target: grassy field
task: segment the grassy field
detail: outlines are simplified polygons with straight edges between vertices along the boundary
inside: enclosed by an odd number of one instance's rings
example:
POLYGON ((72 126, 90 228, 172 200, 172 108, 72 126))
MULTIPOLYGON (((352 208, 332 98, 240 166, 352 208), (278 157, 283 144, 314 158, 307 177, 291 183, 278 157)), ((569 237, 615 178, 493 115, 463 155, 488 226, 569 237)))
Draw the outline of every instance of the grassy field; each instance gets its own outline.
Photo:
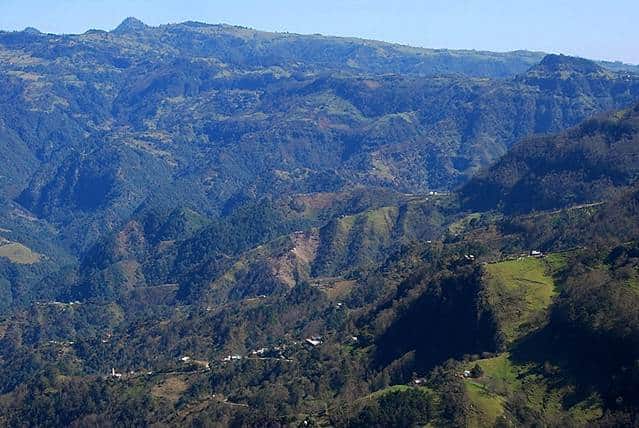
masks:
POLYGON ((357 281, 351 280, 347 280, 337 277, 321 277, 312 279, 311 284, 317 287, 327 295, 330 300, 338 300, 345 297, 357 284, 357 281))
POLYGON ((510 344, 544 324, 548 309, 557 293, 557 287, 552 275, 566 264, 562 255, 550 255, 544 258, 524 257, 516 260, 512 260, 486 265, 487 274, 488 296, 489 302, 496 310, 500 327, 506 339, 506 343, 510 344))
POLYGON ((488 391, 483 384, 471 381, 466 381, 466 391, 469 399, 472 404, 472 414, 469 423, 469 427, 476 427, 493 426, 495 422, 504 412, 504 405, 505 401, 503 397, 488 391))
MULTIPOLYGON (((465 379, 466 390, 472 405, 472 425, 477 426, 493 425, 502 414, 511 419, 506 403, 516 397, 525 397, 526 406, 545 419, 556 421, 568 411, 577 425, 587 426, 589 422, 601 415, 601 403, 597 397, 574 398, 575 391, 570 379, 566 378, 559 367, 547 367, 537 360, 528 362, 520 355, 515 362, 509 353, 505 352, 495 357, 467 363, 465 368, 469 370, 478 363, 484 373, 479 379, 465 379), (567 409, 566 402, 572 402, 567 409)), ((554 276, 566 266, 566 254, 551 254, 542 258, 526 257, 486 265, 487 298, 495 310, 499 327, 504 335, 506 348, 510 349, 517 344, 519 339, 541 328, 546 324, 550 307, 559 290, 554 276)))
POLYGON ((8 258, 12 262, 18 264, 33 264, 39 261, 41 256, 27 247, 19 243, 12 242, 4 245, 0 246, 0 257, 4 257, 8 258))
POLYGON ((156 398, 167 400, 172 404, 176 403, 182 395, 188 388, 188 384, 182 377, 176 376, 172 376, 162 380, 156 385, 151 388, 151 395, 156 398))
POLYGON ((406 385, 393 385, 380 390, 374 392, 366 396, 361 398, 361 400, 375 399, 389 393, 406 391, 411 389, 415 387, 413 387, 406 385))
POLYGON ((450 233, 456 235, 461 233, 468 228, 472 220, 478 220, 482 217, 480 213, 471 213, 449 225, 448 229, 450 233))
POLYGON ((532 363, 518 364, 512 361, 509 353, 504 353, 495 357, 468 363, 466 369, 471 369, 476 363, 483 369, 483 375, 477 379, 465 379, 466 390, 473 407, 472 425, 477 426, 492 425, 498 417, 504 414, 506 408, 505 404, 508 400, 516 395, 525 396, 527 405, 544 418, 554 419, 567 411, 578 425, 588 426, 589 422, 601 416, 601 403, 597 396, 591 396, 581 400, 573 402, 569 408, 565 408, 564 403, 568 402, 567 398, 573 396, 574 390, 572 384, 564 379, 559 371, 554 377, 547 377, 540 373, 541 368, 532 363))

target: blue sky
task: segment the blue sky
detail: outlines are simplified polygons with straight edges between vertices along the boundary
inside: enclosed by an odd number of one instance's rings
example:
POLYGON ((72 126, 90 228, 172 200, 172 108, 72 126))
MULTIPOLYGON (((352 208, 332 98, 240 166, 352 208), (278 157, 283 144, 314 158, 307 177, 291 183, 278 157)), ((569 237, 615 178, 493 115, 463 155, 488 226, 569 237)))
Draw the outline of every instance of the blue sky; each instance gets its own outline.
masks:
POLYGON ((501 51, 524 49, 556 52, 593 58, 639 63, 639 0, 421 0, 310 0, 229 0, 223 1, 183 0, 179 1, 155 0, 0 0, 0 30, 18 30, 31 25, 45 32, 66 33, 80 33, 92 28, 111 29, 128 16, 134 16, 151 25, 191 20, 242 25, 264 30, 363 37, 426 47, 464 48, 501 51))

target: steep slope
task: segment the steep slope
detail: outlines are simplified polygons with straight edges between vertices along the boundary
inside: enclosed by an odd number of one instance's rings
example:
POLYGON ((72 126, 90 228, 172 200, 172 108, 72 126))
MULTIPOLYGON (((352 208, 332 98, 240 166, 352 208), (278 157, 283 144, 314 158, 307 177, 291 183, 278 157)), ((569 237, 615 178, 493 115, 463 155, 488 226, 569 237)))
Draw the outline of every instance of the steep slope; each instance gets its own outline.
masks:
POLYGON ((355 283, 354 278, 382 263, 393 253, 414 240, 429 239, 439 235, 444 219, 446 197, 419 198, 386 192, 361 189, 357 191, 333 194, 300 195, 276 200, 243 203, 221 219, 206 220, 196 212, 180 209, 170 212, 154 209, 142 209, 121 229, 101 240, 88 251, 79 267, 79 282, 72 287, 65 299, 115 299, 121 302, 133 301, 137 292, 163 293, 184 302, 222 304, 229 301, 271 294, 306 283, 326 291, 328 295, 346 294, 350 289, 340 287, 355 283))
POLYGON ((55 298, 64 287, 63 283, 68 280, 73 281, 72 277, 65 277, 67 272, 74 266, 74 259, 68 253, 60 241, 56 229, 49 224, 36 218, 17 204, 0 198, 0 293, 2 297, 0 305, 0 316, 7 314, 10 310, 30 304, 34 301, 55 298))
POLYGON ((347 297, 362 284, 362 280, 369 273, 384 265, 405 246, 417 241, 431 239, 440 235, 443 225, 445 208, 431 199, 410 198, 398 201, 397 205, 368 209, 353 215, 339 215, 320 227, 315 227, 305 231, 300 230, 267 243, 242 254, 228 270, 211 281, 205 294, 208 299, 219 302, 229 298, 235 299, 270 294, 275 290, 287 289, 302 284, 308 284, 322 291, 332 300, 339 300, 347 297))
MULTIPOLYGON (((528 425, 541 422, 548 425, 601 426, 634 424, 636 420, 637 380, 634 366, 637 350, 637 243, 639 229, 635 157, 637 108, 631 108, 584 122, 580 127, 556 136, 525 141, 513 148, 489 173, 502 185, 510 176, 501 163, 520 167, 533 177, 539 177, 538 193, 526 189, 532 203, 546 201, 540 196, 551 190, 562 196, 566 190, 592 185, 587 176, 606 184, 601 193, 595 195, 600 203, 582 205, 589 200, 582 192, 583 200, 559 199, 549 206, 539 205, 540 212, 528 213, 529 207, 513 210, 509 199, 482 201, 492 212, 471 214, 472 220, 453 227, 438 258, 427 257, 391 295, 383 297, 361 321, 375 336, 376 361, 384 366, 380 378, 403 379, 413 370, 425 373, 452 355, 460 364, 450 363, 461 377, 467 404, 458 410, 464 425, 481 426, 500 424, 528 425), (556 183, 544 180, 544 174, 560 174, 566 179, 556 183), (536 249, 562 252, 543 254, 529 252, 536 249)), ((443 375, 439 368, 428 377, 419 379, 418 384, 441 385, 433 375, 443 375)), ((463 189, 466 197, 472 196, 472 183, 463 189)), ((474 200, 491 195, 489 189, 474 200)))
POLYGON ((639 141, 639 105, 631 108, 587 121, 578 127, 558 136, 535 138, 518 144, 494 166, 475 178, 461 190, 468 206, 478 209, 484 209, 498 206, 507 213, 557 208, 609 199, 616 191, 634 183, 639 175, 639 159, 637 152, 639 141))

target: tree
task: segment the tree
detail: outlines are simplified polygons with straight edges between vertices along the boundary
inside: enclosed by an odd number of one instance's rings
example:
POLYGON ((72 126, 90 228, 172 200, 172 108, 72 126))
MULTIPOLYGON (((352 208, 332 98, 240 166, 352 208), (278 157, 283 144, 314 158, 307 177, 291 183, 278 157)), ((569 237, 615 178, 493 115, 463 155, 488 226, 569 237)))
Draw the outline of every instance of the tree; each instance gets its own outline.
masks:
POLYGON ((477 363, 476 363, 474 367, 471 370, 471 377, 474 378, 479 378, 483 376, 484 372, 481 366, 477 363))

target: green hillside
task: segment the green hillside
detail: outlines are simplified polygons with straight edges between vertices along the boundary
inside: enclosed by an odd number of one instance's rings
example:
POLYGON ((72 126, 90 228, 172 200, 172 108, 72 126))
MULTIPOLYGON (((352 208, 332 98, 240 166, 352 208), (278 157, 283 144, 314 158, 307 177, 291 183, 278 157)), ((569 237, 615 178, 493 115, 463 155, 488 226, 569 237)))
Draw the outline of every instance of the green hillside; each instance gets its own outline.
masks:
POLYGON ((487 295, 489 303, 494 307, 500 329, 503 333, 506 344, 510 344, 543 325, 548 315, 548 310, 558 291, 553 275, 560 271, 564 267, 565 259, 561 254, 553 254, 542 258, 523 256, 513 260, 490 264, 486 266, 487 295))
POLYGON ((523 407, 528 414, 528 422, 535 420, 550 424, 572 423, 577 426, 588 426, 601 417, 603 413, 603 402, 595 395, 577 400, 569 399, 574 392, 574 386, 562 384, 559 372, 555 371, 552 376, 538 374, 534 364, 513 361, 509 353, 505 353, 493 358, 479 360, 468 365, 469 369, 478 364, 484 372, 480 378, 466 380, 465 383, 471 403, 475 406, 471 422, 477 426, 495 425, 499 420, 513 424, 523 423, 515 418, 512 414, 518 411, 517 407, 523 407), (567 401, 571 402, 567 409, 565 405, 567 401))
POLYGON ((518 213, 559 208, 571 205, 594 203, 608 199, 625 187, 635 183, 638 175, 636 153, 639 131, 639 105, 589 120, 578 127, 559 135, 551 137, 540 137, 518 144, 496 164, 473 179, 462 191, 466 204, 476 209, 497 206, 509 213, 518 213))

